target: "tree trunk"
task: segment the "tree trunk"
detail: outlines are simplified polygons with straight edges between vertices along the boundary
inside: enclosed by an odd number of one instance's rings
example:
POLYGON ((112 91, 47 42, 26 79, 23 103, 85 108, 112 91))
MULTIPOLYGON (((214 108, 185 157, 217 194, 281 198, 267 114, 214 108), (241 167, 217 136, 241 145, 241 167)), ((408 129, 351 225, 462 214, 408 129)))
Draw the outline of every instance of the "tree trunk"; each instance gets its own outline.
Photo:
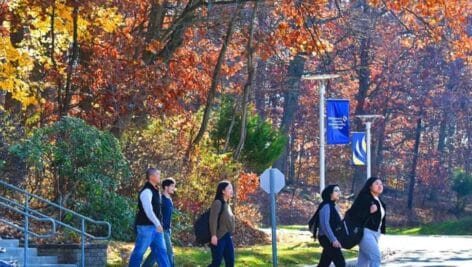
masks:
POLYGON ((207 127, 210 116, 211 109, 216 93, 217 86, 219 82, 220 73, 224 60, 226 53, 227 48, 232 36, 236 20, 238 16, 242 6, 240 3, 237 10, 231 19, 227 29, 226 36, 221 49, 219 55, 213 74, 212 81, 208 94, 201 126, 195 138, 192 143, 192 145, 189 149, 190 152, 193 147, 199 143, 203 137, 207 127))
POLYGON ((415 138, 414 151, 412 164, 409 176, 410 184, 409 183, 408 200, 408 209, 412 210, 413 204, 414 192, 416 180, 416 169, 419 156, 419 148, 420 144, 421 134, 422 126, 421 128, 422 120, 422 111, 421 111, 418 119, 417 120, 417 124, 415 134, 415 138))
POLYGON ((255 103, 256 111, 263 121, 264 121, 266 116, 265 113, 266 106, 265 103, 265 99, 266 95, 264 92, 265 88, 266 89, 264 85, 267 80, 266 75, 266 68, 267 62, 264 60, 258 60, 257 64, 257 72, 255 82, 256 80, 256 85, 254 89, 253 88, 255 103))
POLYGON ((386 123, 389 117, 389 115, 388 111, 384 113, 384 118, 385 118, 379 126, 378 134, 378 138, 376 148, 376 160, 374 166, 376 166, 374 173, 381 177, 384 177, 385 173, 383 161, 384 159, 383 155, 385 140, 385 135, 386 123))
POLYGON ((231 135, 236 121, 237 112, 239 103, 239 101, 240 100, 236 99, 233 105, 233 110, 231 122, 226 135, 225 142, 223 150, 223 153, 227 153, 226 152, 229 146, 230 142, 231 135))
MULTIPOLYGON (((302 55, 297 55, 290 63, 288 71, 287 85, 287 89, 284 95, 284 112, 281 123, 280 128, 282 132, 286 135, 288 135, 290 128, 293 123, 294 117, 299 105, 299 101, 300 81, 304 71, 305 59, 302 55)), ((287 164, 289 152, 290 148, 291 149, 289 140, 287 139, 284 150, 278 160, 274 163, 274 167, 279 169, 283 173, 286 175, 286 179, 290 182, 291 178, 289 176, 289 167, 287 164)))
POLYGON ((244 146, 245 141, 247 132, 247 114, 249 98, 254 78, 255 70, 253 57, 254 53, 253 45, 254 33, 254 29, 255 19, 257 15, 257 0, 254 4, 254 9, 252 15, 250 27, 249 32, 249 37, 247 49, 248 63, 247 69, 248 73, 247 80, 244 88, 242 102, 242 115, 240 129, 240 139, 236 149, 234 152, 233 158, 237 160, 239 159, 244 146))
POLYGON ((69 61, 67 72, 66 83, 65 87, 64 96, 59 104, 60 110, 59 108, 60 117, 67 115, 70 108, 70 104, 72 96, 72 78, 77 64, 78 54, 78 24, 79 4, 77 0, 73 1, 73 10, 72 14, 73 24, 73 34, 72 49, 69 61))
MULTIPOLYGON (((358 80, 359 88, 358 92, 356 96, 357 104, 355 110, 355 115, 360 115, 365 114, 364 105, 368 93, 370 82, 369 53, 370 45, 370 37, 362 37, 360 41, 360 53, 359 51, 360 64, 357 69, 358 80)), ((364 166, 354 166, 354 174, 351 191, 352 193, 356 193, 362 186, 365 180, 366 171, 364 166)), ((362 131, 366 131, 364 125, 358 120, 356 120, 356 125, 357 129, 362 129, 362 131)))

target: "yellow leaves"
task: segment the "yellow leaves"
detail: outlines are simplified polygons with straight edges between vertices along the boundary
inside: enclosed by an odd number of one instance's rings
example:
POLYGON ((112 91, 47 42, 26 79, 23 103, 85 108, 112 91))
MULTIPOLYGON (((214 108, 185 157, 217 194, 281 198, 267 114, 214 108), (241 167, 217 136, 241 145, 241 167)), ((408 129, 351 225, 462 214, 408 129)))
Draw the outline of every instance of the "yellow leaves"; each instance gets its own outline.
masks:
POLYGON ((25 81, 26 81, 33 66, 33 61, 26 49, 17 49, 12 45, 8 36, 4 37, 0 37, 0 90, 2 90, 11 93, 13 98, 17 100, 21 103, 23 108, 33 104, 37 104, 37 99, 33 97, 29 86, 25 81))
MULTIPOLYGON (((6 34, 0 35, 0 90, 11 93, 12 97, 22 103, 23 109, 30 105, 37 105, 45 100, 37 98, 37 92, 48 86, 43 80, 35 83, 31 80, 31 73, 34 66, 38 66, 40 71, 48 71, 53 65, 53 58, 55 62, 55 75, 65 76, 69 57, 65 56, 69 53, 72 43, 74 30, 73 17, 74 10, 69 1, 61 0, 54 1, 49 4, 45 4, 40 1, 13 0, 8 2, 8 7, 11 14, 2 23, 0 30, 6 34), (20 42, 16 42, 14 47, 11 42, 8 33, 22 27, 26 31, 20 42), (53 48, 53 54, 51 57, 51 48, 53 48)), ((77 26, 79 43, 90 42, 104 34, 114 31, 124 22, 116 7, 110 8, 90 5, 86 7, 79 3, 77 26)))
POLYGON ((117 8, 109 8, 97 7, 94 11, 92 15, 93 20, 95 21, 92 23, 96 26, 100 27, 106 32, 110 33, 114 31, 121 25, 124 23, 124 19, 118 12, 117 8))

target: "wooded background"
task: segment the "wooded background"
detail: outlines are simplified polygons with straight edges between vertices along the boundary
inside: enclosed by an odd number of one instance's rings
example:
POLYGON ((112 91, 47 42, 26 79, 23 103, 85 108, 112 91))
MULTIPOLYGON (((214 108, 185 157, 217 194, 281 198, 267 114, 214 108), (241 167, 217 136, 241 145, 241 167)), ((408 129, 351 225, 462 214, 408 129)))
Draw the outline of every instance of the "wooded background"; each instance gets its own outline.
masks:
MULTIPOLYGON (((319 150, 319 103, 318 82, 301 79, 304 73, 336 73, 342 76, 327 83, 327 97, 350 99, 352 130, 363 131, 365 127, 353 116, 363 114, 379 114, 386 117, 373 125, 372 173, 383 178, 387 188, 407 198, 404 206, 413 209, 419 191, 424 200, 439 201, 441 196, 451 200, 454 174, 469 177, 472 169, 471 69, 472 59, 472 2, 468 0, 425 0, 419 1, 341 0, 325 1, 274 0, 12 0, 0 2, 0 168, 3 179, 25 186, 33 192, 93 215, 114 217, 101 213, 104 198, 110 201, 119 198, 116 210, 130 209, 123 226, 131 221, 136 192, 144 178, 143 173, 148 166, 155 166, 178 181, 178 206, 189 216, 202 209, 212 197, 216 181, 230 178, 236 185, 236 203, 246 204, 248 196, 257 191, 259 174, 272 164, 286 175, 288 185, 314 187, 318 186, 319 150), (94 195, 96 204, 82 205, 94 195)), ((326 149, 327 182, 342 183, 345 191, 356 193, 365 177, 365 167, 352 167, 350 145, 336 145, 326 149)), ((249 205, 237 206, 254 213, 254 207, 249 205)))

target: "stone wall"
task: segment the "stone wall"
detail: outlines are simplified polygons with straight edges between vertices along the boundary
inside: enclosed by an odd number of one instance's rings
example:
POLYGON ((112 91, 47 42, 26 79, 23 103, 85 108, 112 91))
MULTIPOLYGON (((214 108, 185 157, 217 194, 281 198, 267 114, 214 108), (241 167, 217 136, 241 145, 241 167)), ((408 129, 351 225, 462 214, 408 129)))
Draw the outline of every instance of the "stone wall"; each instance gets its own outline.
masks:
MULTIPOLYGON (((81 246, 73 244, 62 245, 54 244, 50 244, 46 245, 38 245, 37 247, 39 256, 58 256, 58 263, 67 264, 78 264, 78 266, 81 266, 81 246)), ((108 244, 85 244, 85 266, 90 267, 102 267, 106 266, 107 260, 107 250, 108 244)))

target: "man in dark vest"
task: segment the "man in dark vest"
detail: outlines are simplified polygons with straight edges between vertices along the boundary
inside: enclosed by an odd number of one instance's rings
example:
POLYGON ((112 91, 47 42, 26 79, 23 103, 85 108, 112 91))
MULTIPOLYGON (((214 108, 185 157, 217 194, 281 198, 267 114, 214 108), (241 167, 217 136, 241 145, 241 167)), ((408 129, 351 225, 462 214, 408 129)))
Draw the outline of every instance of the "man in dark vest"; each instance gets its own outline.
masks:
MULTIPOLYGON (((170 177, 163 180, 161 184, 162 192, 161 204, 162 210, 162 223, 164 231, 164 238, 166 245, 167 253, 171 267, 174 267, 174 260, 172 243, 171 238, 171 234, 172 232, 171 227, 172 223, 171 222, 174 206, 172 200, 172 196, 175 191, 176 181, 171 177, 170 177)), ((151 252, 147 257, 142 266, 143 267, 150 267, 154 266, 155 260, 151 252)))
POLYGON ((161 197, 159 192, 160 176, 160 170, 153 168, 149 168, 146 172, 146 177, 147 181, 139 193, 138 206, 138 211, 136 217, 136 228, 137 236, 135 246, 130 258, 129 267, 140 267, 143 257, 148 247, 151 247, 152 254, 160 267, 170 267, 169 258, 168 260, 166 247, 163 235, 163 228, 160 221, 161 215, 161 197))

